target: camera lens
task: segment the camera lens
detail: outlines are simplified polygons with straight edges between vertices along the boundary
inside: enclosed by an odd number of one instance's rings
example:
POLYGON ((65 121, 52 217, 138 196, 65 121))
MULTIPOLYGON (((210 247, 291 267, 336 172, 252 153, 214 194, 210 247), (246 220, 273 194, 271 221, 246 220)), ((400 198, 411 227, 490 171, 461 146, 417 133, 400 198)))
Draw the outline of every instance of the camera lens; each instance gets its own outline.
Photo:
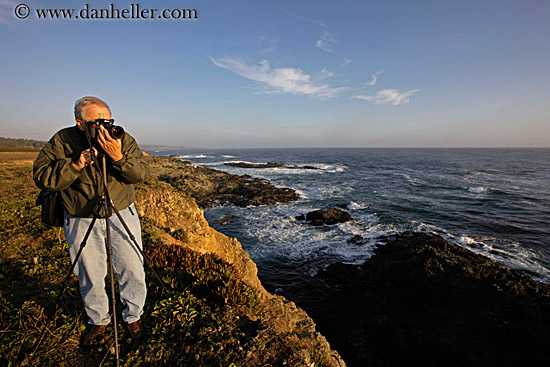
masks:
POLYGON ((109 128, 109 132, 112 138, 116 139, 120 139, 122 138, 124 134, 124 130, 121 126, 111 125, 109 128))

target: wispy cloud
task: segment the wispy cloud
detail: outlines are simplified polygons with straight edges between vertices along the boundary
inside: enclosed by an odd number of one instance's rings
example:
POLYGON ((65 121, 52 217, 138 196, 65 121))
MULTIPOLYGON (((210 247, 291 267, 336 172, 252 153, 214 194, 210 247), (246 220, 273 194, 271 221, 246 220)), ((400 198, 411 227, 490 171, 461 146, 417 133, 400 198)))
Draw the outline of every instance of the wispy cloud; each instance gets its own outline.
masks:
POLYGON ((258 41, 260 45, 263 48, 257 53, 264 54, 269 53, 276 49, 277 48, 279 44, 279 40, 277 39, 269 39, 263 36, 258 41))
POLYGON ((320 23, 325 29, 325 30, 318 41, 316 43, 316 47, 324 51, 329 52, 333 52, 333 46, 334 46, 339 43, 338 42, 334 33, 327 26, 322 23, 320 23))
POLYGON ((303 20, 310 23, 316 24, 323 28, 323 32, 319 39, 316 43, 316 47, 324 51, 328 52, 332 52, 334 51, 333 47, 338 44, 338 40, 335 33, 331 29, 328 25, 323 22, 319 20, 295 14, 290 12, 283 9, 284 12, 290 16, 303 20))
POLYGON ((390 103, 395 106, 409 103, 410 99, 408 98, 420 90, 418 89, 411 90, 407 92, 401 92, 396 89, 386 89, 378 91, 375 96, 357 95, 353 96, 354 99, 359 99, 371 102, 375 104, 383 104, 390 103))
POLYGON ((352 62, 354 60, 352 59, 345 58, 342 64, 342 67, 346 66, 352 62))
POLYGON ((326 67, 324 68, 323 68, 319 74, 319 76, 317 80, 319 81, 324 79, 329 78, 334 76, 334 73, 330 72, 326 67))
POLYGON ((368 86, 374 86, 376 84, 378 76, 384 72, 383 70, 377 72, 372 75, 371 76, 372 80, 369 82, 365 84, 368 86))
POLYGON ((327 84, 320 83, 321 80, 334 76, 325 67, 320 74, 315 77, 304 73, 301 69, 295 68, 272 68, 267 60, 262 60, 259 64, 251 65, 237 58, 226 57, 218 59, 211 58, 211 61, 217 66, 231 71, 236 74, 251 80, 264 84, 267 88, 266 93, 279 93, 302 94, 319 98, 334 98, 347 89, 346 87, 334 88, 327 84))

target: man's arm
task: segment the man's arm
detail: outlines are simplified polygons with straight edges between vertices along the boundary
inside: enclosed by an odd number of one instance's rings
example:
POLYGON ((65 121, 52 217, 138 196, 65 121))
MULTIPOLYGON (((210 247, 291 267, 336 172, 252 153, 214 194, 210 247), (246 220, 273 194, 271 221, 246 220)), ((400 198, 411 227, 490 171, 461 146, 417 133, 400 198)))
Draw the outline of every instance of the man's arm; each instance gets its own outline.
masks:
POLYGON ((67 157, 61 140, 56 134, 41 150, 33 164, 33 178, 36 184, 40 189, 44 189, 50 191, 57 191, 62 190, 68 187, 79 177, 81 170, 76 168, 72 157, 67 157))

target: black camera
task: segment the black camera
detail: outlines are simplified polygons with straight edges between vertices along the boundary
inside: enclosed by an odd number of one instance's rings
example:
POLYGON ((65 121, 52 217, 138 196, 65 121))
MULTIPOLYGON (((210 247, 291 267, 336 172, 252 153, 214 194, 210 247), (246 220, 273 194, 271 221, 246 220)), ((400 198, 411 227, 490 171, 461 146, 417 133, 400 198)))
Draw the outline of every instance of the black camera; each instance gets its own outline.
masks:
POLYGON ((95 119, 97 120, 87 121, 86 124, 86 131, 88 135, 92 140, 96 140, 98 132, 98 129, 102 126, 107 130, 110 136, 114 139, 121 139, 124 134, 124 129, 120 126, 114 125, 114 119, 95 119))

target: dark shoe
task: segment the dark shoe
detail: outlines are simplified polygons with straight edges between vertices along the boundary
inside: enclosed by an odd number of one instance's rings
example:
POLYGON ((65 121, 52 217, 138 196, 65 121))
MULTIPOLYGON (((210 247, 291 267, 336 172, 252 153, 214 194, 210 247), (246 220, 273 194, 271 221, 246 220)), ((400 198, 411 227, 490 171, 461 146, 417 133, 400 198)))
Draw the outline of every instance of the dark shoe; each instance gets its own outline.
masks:
POLYGON ((103 334, 106 328, 106 325, 92 325, 92 326, 88 332, 84 335, 83 336, 80 341, 82 346, 90 346, 95 339, 99 336, 103 334))
POLYGON ((135 340, 139 340, 143 338, 144 332, 141 322, 141 320, 137 320, 137 321, 128 324, 128 330, 130 334, 130 337, 135 340))

